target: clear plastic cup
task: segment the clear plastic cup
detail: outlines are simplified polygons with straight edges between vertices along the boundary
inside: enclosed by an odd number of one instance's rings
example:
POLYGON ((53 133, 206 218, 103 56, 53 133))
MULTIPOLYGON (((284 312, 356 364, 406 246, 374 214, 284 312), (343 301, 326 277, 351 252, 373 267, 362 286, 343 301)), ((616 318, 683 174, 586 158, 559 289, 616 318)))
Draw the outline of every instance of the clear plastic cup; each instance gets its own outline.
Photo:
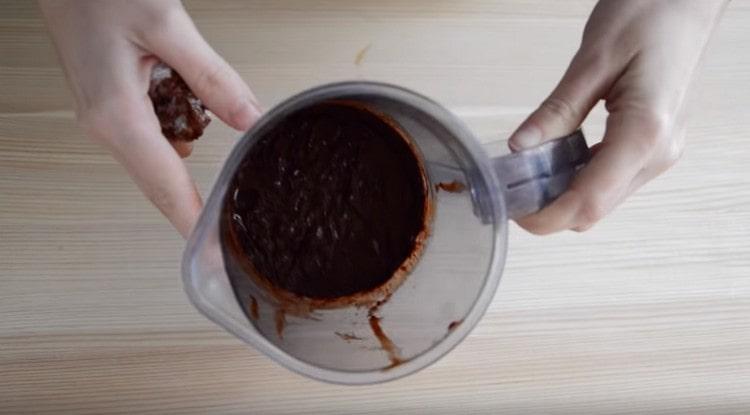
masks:
POLYGON ((562 193, 574 175, 589 160, 588 148, 580 131, 529 150, 491 159, 464 125, 445 108, 425 97, 405 89, 387 84, 367 82, 347 82, 321 86, 296 95, 272 109, 237 143, 222 170, 186 247, 182 268, 185 289, 193 304, 211 320, 287 368, 315 379, 342 384, 368 384, 396 379, 426 367, 455 347, 474 327, 485 312, 496 291, 503 269, 506 253, 508 220, 536 211, 562 193), (309 317, 286 316, 281 336, 276 305, 253 284, 231 285, 220 245, 220 217, 229 183, 245 155, 263 133, 288 114, 301 108, 330 100, 341 100, 357 102, 389 117, 404 130, 416 146, 426 168, 434 210, 429 239, 420 259, 406 279, 377 310, 382 331, 392 343, 400 361, 397 365, 371 327, 366 308, 351 306, 316 311, 309 317), (456 182, 460 189, 437 190, 436 185, 456 182), (255 300, 253 306, 247 300, 251 294, 255 300))

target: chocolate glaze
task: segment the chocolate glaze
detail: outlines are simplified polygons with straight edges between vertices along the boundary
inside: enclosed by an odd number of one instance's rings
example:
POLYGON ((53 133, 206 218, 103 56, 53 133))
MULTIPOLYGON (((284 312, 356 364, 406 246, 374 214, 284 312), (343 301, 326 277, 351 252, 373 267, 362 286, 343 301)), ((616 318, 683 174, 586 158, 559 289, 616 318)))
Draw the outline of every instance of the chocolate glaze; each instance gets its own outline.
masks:
POLYGON ((283 331, 286 324, 286 313, 284 309, 281 308, 277 310, 276 309, 275 318, 276 329, 279 339, 283 339, 283 331))
POLYGON ((287 116, 260 138, 247 154, 230 185, 225 204, 225 226, 237 243, 239 254, 247 258, 258 275, 275 287, 306 298, 327 300, 340 298, 375 289, 388 281, 411 256, 422 241, 428 213, 426 181, 418 158, 400 131, 380 115, 352 104, 332 102, 307 107, 287 116))

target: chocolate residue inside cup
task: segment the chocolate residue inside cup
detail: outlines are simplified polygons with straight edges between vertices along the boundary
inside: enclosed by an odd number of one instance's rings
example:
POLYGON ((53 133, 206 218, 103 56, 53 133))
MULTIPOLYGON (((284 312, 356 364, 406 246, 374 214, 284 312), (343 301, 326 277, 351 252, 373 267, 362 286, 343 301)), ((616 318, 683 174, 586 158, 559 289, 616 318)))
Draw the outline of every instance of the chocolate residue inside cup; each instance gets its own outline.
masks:
POLYGON ((447 327, 448 332, 452 332, 454 330, 464 321, 462 320, 456 320, 449 323, 448 328, 447 327))
POLYGON ((458 181, 453 181, 449 182, 442 182, 435 185, 435 191, 443 190, 450 193, 459 193, 464 191, 466 187, 464 184, 458 181))
POLYGON ((340 338, 348 343, 355 340, 360 341, 364 339, 352 333, 339 332, 337 331, 333 333, 338 336, 340 338))
POLYGON ((285 309, 281 308, 276 311, 275 315, 275 319, 276 331, 279 339, 283 339, 283 331, 286 324, 286 314, 285 309))
POLYGON ((385 333, 380 324, 381 318, 371 314, 368 318, 370 326, 375 336, 380 343, 382 348, 386 352, 391 363, 391 365, 383 369, 385 370, 390 369, 403 363, 405 361, 399 356, 399 352, 397 347, 385 333))
MULTIPOLYGON (((422 161, 411 141, 392 120, 359 104, 335 101, 313 105, 293 112, 259 134, 258 140, 247 153, 228 188, 221 220, 222 247, 230 280, 241 301, 249 285, 262 289, 265 296, 277 305, 276 326, 277 334, 281 339, 287 315, 307 317, 316 309, 356 305, 377 308, 401 284, 418 260, 425 244, 432 215, 432 202, 422 161)), ((403 361, 396 355, 397 348, 380 327, 379 320, 372 311, 368 316, 370 326, 394 365, 403 361)))
POLYGON ((258 320, 259 316, 259 309, 257 300, 254 296, 250 296, 250 314, 249 312, 250 317, 254 320, 258 320))

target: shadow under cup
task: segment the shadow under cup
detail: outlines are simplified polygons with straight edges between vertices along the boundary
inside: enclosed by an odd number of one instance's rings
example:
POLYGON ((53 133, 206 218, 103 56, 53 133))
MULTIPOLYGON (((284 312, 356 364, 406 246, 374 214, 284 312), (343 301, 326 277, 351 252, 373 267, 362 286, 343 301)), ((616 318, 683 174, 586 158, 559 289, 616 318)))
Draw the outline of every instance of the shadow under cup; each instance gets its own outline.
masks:
POLYGON ((186 289, 194 304, 212 320, 290 369, 321 380, 349 384, 371 383, 389 380, 417 371, 438 359, 463 339, 483 315, 496 289, 504 260, 507 229, 503 201, 488 158, 464 126, 444 108, 424 97, 400 88, 378 83, 356 82, 329 85, 310 90, 291 98, 273 109, 237 144, 224 167, 188 245, 182 266, 186 289), (383 290, 367 300, 331 308, 312 305, 291 309, 268 287, 249 276, 234 254, 226 249, 224 204, 229 185, 249 149, 281 119, 303 108, 331 101, 352 102, 386 117, 405 133, 423 163, 432 210, 424 249, 408 275, 392 290, 383 290))

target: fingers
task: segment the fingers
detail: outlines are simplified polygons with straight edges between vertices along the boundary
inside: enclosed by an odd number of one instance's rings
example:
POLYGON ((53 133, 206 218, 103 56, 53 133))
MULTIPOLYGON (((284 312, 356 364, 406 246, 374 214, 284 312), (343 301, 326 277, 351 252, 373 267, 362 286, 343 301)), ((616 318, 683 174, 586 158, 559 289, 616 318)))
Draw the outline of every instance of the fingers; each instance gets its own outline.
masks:
POLYGON ((512 135, 509 140, 509 146, 513 151, 536 146, 547 140, 566 135, 578 128, 584 119, 602 95, 612 81, 611 72, 608 68, 610 64, 599 54, 579 50, 560 82, 550 95, 520 126, 512 135))
POLYGON ((229 125, 239 130, 248 130, 261 115, 260 107, 250 89, 235 70, 214 51, 203 38, 184 9, 178 9, 172 13, 162 29, 144 34, 143 42, 147 48, 179 73, 194 92, 212 112, 229 125))
POLYGON ((115 159, 122 164, 141 190, 148 198, 170 221, 183 237, 187 238, 198 218, 202 204, 200 197, 186 168, 175 149, 184 153, 188 147, 179 142, 174 150, 160 133, 159 124, 146 94, 140 97, 130 96, 118 99, 101 106, 95 111, 82 114, 81 123, 91 137, 100 142, 111 151, 115 159))
POLYGON ((647 163, 645 167, 640 171, 632 181, 627 192, 628 196, 634 193, 645 184, 662 174, 675 164, 681 158, 684 151, 685 142, 684 133, 684 129, 675 133, 667 139, 662 141, 664 143, 647 163))
POLYGON ((653 177, 660 172, 646 166, 667 133, 663 120, 653 116, 634 113, 612 113, 608 119, 605 136, 594 157, 575 179, 570 188, 551 204, 539 212, 518 220, 519 225, 535 234, 547 234, 567 229, 586 230, 606 215, 630 193, 634 190, 633 186, 640 180, 653 177))
POLYGON ((171 141, 170 143, 178 155, 182 158, 187 158, 192 153, 193 147, 193 142, 175 141, 171 141))
MULTIPOLYGON (((653 160, 658 146, 666 141, 668 121, 656 114, 646 113, 642 106, 607 107, 611 111, 603 141, 592 148, 592 159, 572 183, 570 189, 541 211, 518 220, 519 225, 533 233, 546 234, 567 229, 586 230, 607 214, 628 195, 644 183, 666 169, 653 160)), ((612 89, 627 63, 626 56, 610 56, 589 45, 581 47, 562 79, 550 96, 521 125, 509 140, 509 145, 514 151, 538 145, 545 141, 568 134, 579 126, 598 100, 605 96, 621 103, 628 102, 630 97, 612 95, 612 89)))

